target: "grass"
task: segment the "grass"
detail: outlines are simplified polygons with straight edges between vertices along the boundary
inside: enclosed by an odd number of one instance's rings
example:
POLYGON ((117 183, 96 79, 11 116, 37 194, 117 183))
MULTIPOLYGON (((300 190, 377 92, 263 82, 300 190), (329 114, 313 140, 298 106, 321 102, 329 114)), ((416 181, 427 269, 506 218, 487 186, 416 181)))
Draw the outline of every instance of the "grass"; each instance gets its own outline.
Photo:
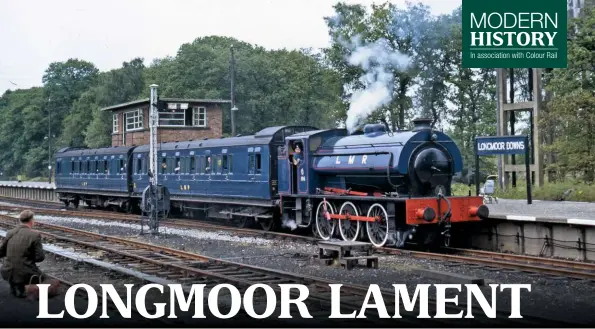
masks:
MULTIPOLYGON (((541 187, 532 186, 532 193, 533 199, 550 201, 555 200, 560 200, 566 191, 573 190, 564 200, 567 201, 572 201, 595 202, 595 185, 587 184, 580 182, 570 181, 551 183, 547 182, 541 187)), ((505 190, 500 190, 496 188, 495 196, 499 198, 510 199, 526 199, 527 195, 526 188, 526 181, 517 179, 517 188, 510 187, 505 190)), ((452 186, 453 195, 460 196, 468 195, 469 187, 463 184, 457 183, 452 186)), ((475 195, 475 186, 473 183, 471 190, 472 195, 475 195)), ((480 187, 484 184, 481 182, 480 187)))

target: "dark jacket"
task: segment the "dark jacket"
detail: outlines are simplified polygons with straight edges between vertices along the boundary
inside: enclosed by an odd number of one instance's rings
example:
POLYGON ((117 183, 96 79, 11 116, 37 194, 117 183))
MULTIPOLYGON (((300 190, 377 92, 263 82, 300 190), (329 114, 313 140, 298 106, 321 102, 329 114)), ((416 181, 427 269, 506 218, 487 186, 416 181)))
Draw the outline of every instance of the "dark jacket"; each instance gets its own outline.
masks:
POLYGON ((17 283, 21 283, 28 284, 32 275, 40 275, 41 272, 35 263, 41 262, 46 258, 43 250, 40 233, 31 229, 25 225, 21 225, 16 228, 8 232, 0 247, 0 258, 5 257, 3 265, 0 271, 3 279, 17 283))

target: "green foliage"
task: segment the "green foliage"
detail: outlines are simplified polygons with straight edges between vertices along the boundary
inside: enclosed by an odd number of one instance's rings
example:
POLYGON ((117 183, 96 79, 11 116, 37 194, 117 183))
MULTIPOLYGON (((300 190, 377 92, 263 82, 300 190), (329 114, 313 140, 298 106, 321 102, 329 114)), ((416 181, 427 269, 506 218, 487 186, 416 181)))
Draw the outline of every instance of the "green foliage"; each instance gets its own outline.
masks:
MULTIPOLYGON (((595 185, 591 184, 587 184, 579 180, 569 180, 564 182, 546 183, 541 187, 532 187, 533 198, 541 200, 554 200, 575 201, 580 201, 595 202, 595 185)), ((500 198, 519 199, 526 199, 526 180, 518 179, 516 188, 510 188, 503 191, 498 191, 495 195, 500 198)))
MULTIPOLYGON (((50 64, 43 78, 44 87, 6 92, 0 99, 0 167, 6 177, 20 174, 29 177, 47 175, 49 140, 45 138, 51 128, 52 154, 60 147, 103 147, 111 145, 112 118, 109 113, 100 110, 104 107, 149 97, 149 84, 158 83, 161 97, 230 99, 230 46, 234 45, 236 61, 236 98, 239 111, 237 117, 237 133, 250 134, 267 126, 292 124, 311 125, 323 128, 333 127, 341 106, 340 92, 342 87, 339 75, 327 67, 320 55, 308 50, 293 51, 283 50, 272 51, 230 38, 218 37, 205 37, 181 46, 176 56, 156 60, 147 68, 140 57, 124 63, 121 68, 100 73, 92 63, 74 59, 50 64)), ((230 135, 229 108, 224 113, 224 134, 230 135)))
POLYGON ((569 22, 569 29, 571 37, 568 43, 568 69, 553 69, 548 76, 549 83, 546 89, 554 95, 547 105, 548 110, 543 119, 544 125, 550 127, 555 137, 553 143, 544 148, 545 152, 550 152, 556 155, 557 160, 556 164, 550 164, 548 169, 558 173, 559 178, 564 179, 570 175, 574 177, 580 177, 582 181, 591 182, 595 179, 595 9, 584 9, 582 17, 569 22))
MULTIPOLYGON (((294 51, 281 50, 271 51, 229 38, 217 37, 197 38, 193 43, 182 45, 175 58, 168 58, 155 62, 146 72, 146 84, 157 83, 160 87, 160 96, 165 97, 176 97, 229 99, 231 94, 230 85, 230 46, 233 45, 236 62, 236 106, 240 109, 236 116, 236 133, 249 134, 268 126, 293 124, 312 125, 322 128, 334 127, 335 115, 341 105, 339 96, 341 87, 338 75, 324 66, 320 57, 308 50, 294 51)), ((229 111, 225 111, 224 131, 231 131, 229 111)))
MULTIPOLYGON (((271 125, 298 124, 329 128, 344 122, 352 94, 366 87, 360 78, 366 71, 348 64, 347 59, 353 50, 348 43, 358 38, 364 45, 384 39, 392 51, 409 55, 412 64, 404 71, 392 70, 392 102, 369 116, 368 122, 386 122, 393 130, 407 128, 406 121, 417 116, 433 117, 435 127, 450 135, 461 149, 464 165, 463 176, 474 166, 473 138, 482 135, 496 135, 496 78, 494 69, 462 69, 461 7, 447 15, 433 16, 426 5, 411 3, 401 7, 387 1, 368 7, 338 3, 334 7, 335 15, 325 18, 331 42, 329 47, 318 53, 309 49, 293 50, 270 50, 231 38, 214 36, 202 37, 181 46, 175 56, 157 59, 145 67, 142 58, 136 58, 111 71, 99 72, 92 63, 77 59, 51 63, 43 76, 43 87, 5 92, 0 99, 0 168, 6 177, 19 174, 31 177, 47 176, 48 152, 51 139, 53 152, 59 147, 72 146, 103 147, 111 144, 111 116, 99 109, 111 105, 149 97, 149 84, 158 84, 160 97, 230 99, 230 47, 233 46, 236 60, 236 123, 237 133, 249 134, 271 125)), ((543 150, 557 162, 547 164, 548 170, 556 172, 560 183, 549 182, 547 187, 535 190, 536 197, 553 198, 572 185, 583 192, 574 194, 576 198, 591 199, 591 185, 581 183, 595 181, 595 10, 584 9, 581 18, 569 22, 568 68, 547 70, 543 80, 547 90, 545 109, 540 120, 545 138, 552 141, 543 150)), ((481 171, 495 175, 495 157, 481 157, 481 171)), ((224 136, 230 136, 230 111, 224 109, 224 136)), ((525 89, 515 90, 515 101, 526 100, 530 92, 525 89)), ((501 196, 523 195, 524 185, 519 182, 519 188, 501 196)), ((468 187, 456 185, 456 193, 468 194, 468 187)), ((526 84, 524 76, 515 79, 526 84)))

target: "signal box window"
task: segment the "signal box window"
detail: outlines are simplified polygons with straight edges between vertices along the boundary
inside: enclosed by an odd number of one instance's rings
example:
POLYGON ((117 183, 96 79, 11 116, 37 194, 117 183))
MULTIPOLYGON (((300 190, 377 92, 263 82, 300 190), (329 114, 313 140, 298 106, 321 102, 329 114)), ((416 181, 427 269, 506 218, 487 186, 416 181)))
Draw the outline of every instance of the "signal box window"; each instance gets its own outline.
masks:
POLYGON ((206 107, 194 107, 193 110, 193 116, 192 125, 196 127, 206 127, 207 125, 206 107))

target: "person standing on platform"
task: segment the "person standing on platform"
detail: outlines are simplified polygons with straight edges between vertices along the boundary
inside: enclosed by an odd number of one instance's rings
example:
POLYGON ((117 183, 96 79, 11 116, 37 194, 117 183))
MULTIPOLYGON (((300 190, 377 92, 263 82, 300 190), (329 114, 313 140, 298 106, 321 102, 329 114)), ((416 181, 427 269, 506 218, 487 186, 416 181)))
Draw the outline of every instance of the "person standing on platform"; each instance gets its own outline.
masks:
POLYGON ((39 232, 32 229, 34 222, 34 213, 29 210, 25 210, 19 214, 20 226, 7 232, 7 234, 0 247, 0 259, 4 258, 4 262, 0 272, 3 279, 9 282, 11 293, 17 297, 26 297, 25 286, 29 284, 35 284, 42 283, 42 273, 36 264, 41 262, 45 259, 45 255, 42 244, 41 236, 39 232))

